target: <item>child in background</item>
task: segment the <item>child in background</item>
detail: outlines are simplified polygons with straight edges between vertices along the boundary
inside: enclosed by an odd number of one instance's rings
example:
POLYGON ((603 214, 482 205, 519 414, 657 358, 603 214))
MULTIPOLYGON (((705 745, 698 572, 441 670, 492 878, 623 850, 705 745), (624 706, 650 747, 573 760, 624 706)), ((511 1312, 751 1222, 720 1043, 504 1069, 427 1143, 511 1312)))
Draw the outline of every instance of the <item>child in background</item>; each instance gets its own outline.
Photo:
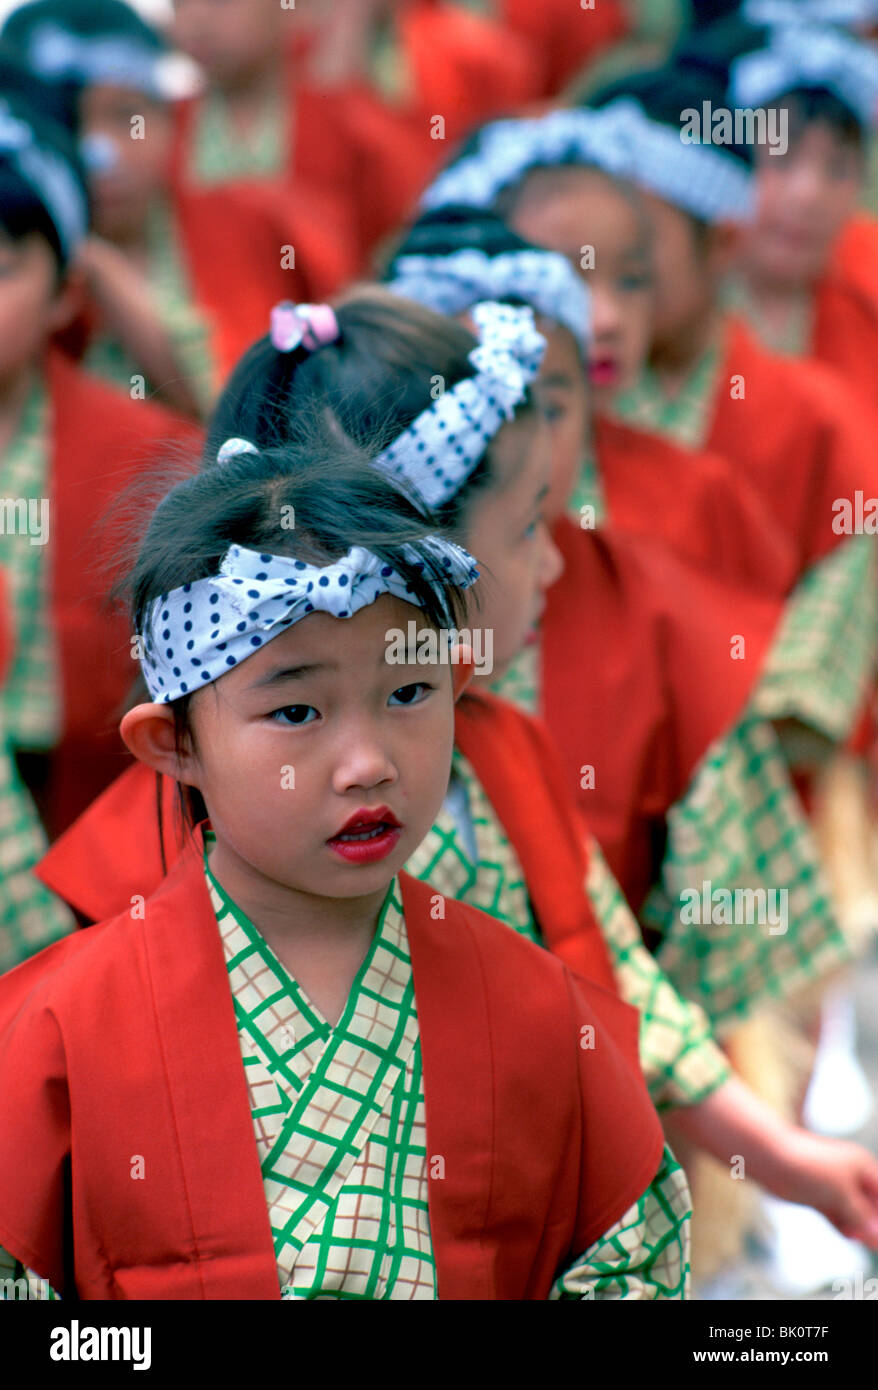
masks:
POLYGON ((456 694, 467 679, 466 653, 449 642, 476 571, 468 554, 430 532, 416 511, 346 442, 331 434, 296 450, 233 455, 171 490, 152 515, 131 578, 132 612, 150 696, 123 719, 124 739, 143 763, 182 784, 194 833, 177 865, 144 905, 60 943, 0 981, 0 1010, 6 1023, 0 1082, 0 1240, 7 1255, 62 1294, 85 1298, 526 1299, 685 1296, 688 1210, 686 1183, 668 1158, 636 1064, 636 1014, 509 930, 401 872, 436 815, 448 783, 456 694), (434 659, 388 662, 388 632, 412 623, 434 638, 434 659), (132 1206, 129 1153, 143 1153, 152 1173, 132 1206), (60 1080, 52 1030, 60 1023, 67 1042, 60 1080), (70 1102, 63 1115, 51 1099, 62 1085, 70 1102), (658 1250, 643 1248, 648 1228, 661 1233, 658 1250), (59 1175, 71 1165, 72 1199, 59 1175))
POLYGON ((744 226, 727 291, 727 303, 747 317, 764 343, 774 351, 797 357, 812 357, 837 369, 848 387, 854 387, 875 406, 878 396, 872 364, 878 344, 878 301, 871 299, 839 262, 836 243, 856 209, 863 186, 867 140, 878 110, 878 53, 843 33, 802 24, 776 29, 755 28, 739 20, 720 25, 678 51, 674 61, 722 80, 731 110, 758 108, 774 135, 772 144, 757 140, 751 151, 755 164, 756 216, 744 226))
MULTIPOLYGON (((474 349, 468 331, 380 291, 362 290, 350 296, 334 316, 327 306, 288 306, 278 314, 275 332, 250 350, 227 387, 212 425, 207 464, 266 441, 298 436, 304 421, 329 413, 346 433, 370 437, 382 402, 382 434, 391 441, 376 460, 426 509, 437 506, 442 523, 482 552, 481 576, 467 613, 468 632, 492 635, 492 670, 481 670, 482 685, 506 668, 525 642, 557 571, 557 557, 540 519, 545 498, 559 486, 544 434, 524 392, 539 363, 526 313, 483 303, 472 310, 482 341, 474 349), (431 407, 429 385, 439 375, 445 380, 444 405, 431 407), (248 434, 223 439, 228 428, 248 434)), ((867 1195, 876 1167, 864 1152, 826 1145, 780 1124, 732 1079, 698 1008, 681 999, 650 956, 593 839, 585 839, 541 726, 490 695, 478 693, 458 700, 451 782, 441 812, 407 867, 456 898, 482 908, 594 978, 602 968, 583 903, 583 884, 605 937, 619 989, 641 1012, 641 1059, 654 1101, 666 1107, 684 1105, 688 1132, 716 1153, 728 1142, 744 1145, 750 1172, 801 1201, 815 1201, 846 1228, 877 1236, 867 1195)), ((165 787, 165 827, 156 825, 154 788, 136 768, 88 812, 40 868, 47 882, 90 913, 126 902, 136 880, 154 885, 181 851, 170 830, 172 805, 165 787), (99 856, 105 866, 98 885, 79 867, 99 856)), ((607 610, 603 591, 588 590, 590 628, 607 610)), ((627 561, 606 536, 601 543, 620 564, 627 561)))
POLYGON ((91 369, 130 389, 134 374, 144 378, 143 388, 188 414, 200 417, 210 404, 216 385, 257 331, 278 292, 324 293, 339 282, 348 266, 340 228, 321 224, 318 237, 305 190, 295 212, 255 193, 186 193, 174 183, 172 164, 173 113, 163 85, 164 39, 120 0, 39 0, 14 11, 3 28, 3 37, 39 76, 77 92, 79 124, 94 203, 94 231, 79 255, 89 292, 89 305, 78 335, 84 338, 85 362, 91 369))
POLYGON ((106 560, 94 528, 103 510, 172 440, 192 437, 181 421, 143 400, 135 401, 86 375, 48 344, 74 313, 77 300, 71 269, 89 224, 85 179, 65 130, 44 120, 20 99, 0 104, 0 471, 6 514, 0 563, 6 575, 13 652, 0 695, 0 738, 14 761, 14 775, 5 779, 0 884, 0 968, 6 968, 70 928, 73 920, 57 913, 30 872, 50 836, 60 833, 125 764, 115 729, 116 713, 132 680, 128 630, 105 612, 106 560))
MULTIPOLYGON (((645 354, 651 318, 653 279, 649 231, 626 190, 597 169, 591 176, 616 206, 610 218, 594 217, 596 192, 589 197, 596 264, 585 280, 571 265, 578 242, 563 255, 525 240, 493 211, 451 206, 426 213, 402 235, 384 272, 394 291, 444 313, 462 313, 476 300, 492 298, 531 304, 548 345, 535 391, 554 438, 556 483, 582 527, 609 524, 615 529, 663 539, 680 557, 723 578, 782 597, 793 585, 795 574, 793 552, 752 487, 722 459, 700 451, 696 468, 687 451, 657 436, 592 413, 623 377, 633 380, 645 354), (609 234, 594 240, 605 223, 609 234)), ((546 508, 551 516, 561 511, 554 487, 546 508)))

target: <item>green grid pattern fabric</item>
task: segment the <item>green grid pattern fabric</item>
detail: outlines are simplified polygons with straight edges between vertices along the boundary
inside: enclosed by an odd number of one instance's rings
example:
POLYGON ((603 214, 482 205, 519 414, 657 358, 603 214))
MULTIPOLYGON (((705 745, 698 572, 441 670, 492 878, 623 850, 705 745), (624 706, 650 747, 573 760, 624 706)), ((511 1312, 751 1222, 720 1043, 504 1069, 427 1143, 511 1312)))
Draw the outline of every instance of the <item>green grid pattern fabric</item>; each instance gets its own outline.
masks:
POLYGON ((196 185, 210 185, 234 180, 282 176, 287 163, 286 134, 288 123, 281 96, 266 88, 262 110, 255 128, 245 137, 230 119, 227 104, 218 92, 207 90, 199 102, 194 121, 189 156, 189 176, 196 185))
MULTIPOLYGON (((49 612, 47 544, 32 544, 33 537, 21 530, 17 508, 13 532, 8 520, 4 526, 0 560, 7 577, 13 636, 12 662, 0 690, 0 722, 13 746, 31 751, 49 750, 58 740, 61 718, 58 658, 49 612)), ((0 461, 0 499, 31 501, 44 509, 48 506, 51 539, 51 515, 49 441, 49 401, 44 385, 38 381, 33 384, 15 435, 0 461)))
POLYGON ((620 995, 640 1013, 639 1050, 641 1066, 654 1104, 658 1107, 699 1104, 729 1079, 732 1071, 725 1057, 713 1039, 710 1024, 702 1008, 683 998, 643 943, 640 928, 621 889, 612 874, 595 840, 590 838, 588 846, 589 867, 585 887, 608 946, 620 995))
POLYGON ((0 1301, 60 1301, 60 1297, 46 1280, 37 1275, 34 1271, 24 1266, 0 1246, 0 1301))
POLYGON ((46 835, 29 792, 19 777, 12 750, 3 739, 0 729, 0 973, 11 968, 51 943, 75 929, 75 920, 67 907, 36 878, 32 871, 48 848, 46 835))
POLYGON ((539 714, 540 700, 540 645, 538 640, 530 643, 520 651, 504 673, 491 683, 490 689, 493 693, 506 699, 528 713, 535 715, 539 714))
POLYGON ((205 862, 205 870, 226 956, 283 1298, 435 1299, 435 1271, 429 1227, 425 1112, 419 1035, 406 931, 396 882, 388 892, 375 935, 338 1024, 330 1028, 251 923, 220 888, 205 862))
POLYGON ((719 374, 721 366, 721 346, 714 342, 693 366, 679 390, 672 398, 668 397, 658 377, 648 365, 644 366, 638 379, 628 390, 619 393, 613 400, 612 413, 622 421, 663 436, 689 448, 703 448, 709 432, 712 405, 719 386, 719 374))
POLYGON ((770 322, 765 314, 758 298, 740 276, 730 276, 722 287, 722 302, 727 310, 747 320, 763 344, 775 353, 789 357, 808 356, 815 329, 816 306, 813 291, 805 291, 791 301, 790 312, 785 323, 781 325, 770 322))
MULTIPOLYGON (((193 301, 172 215, 167 204, 155 200, 149 210, 147 233, 150 295, 177 358, 202 407, 207 411, 214 399, 216 366, 212 358, 210 325, 206 317, 193 301)), ((98 333, 89 344, 83 360, 89 371, 117 385, 127 393, 131 391, 133 377, 143 373, 118 340, 98 333)), ((147 383, 147 390, 154 390, 156 383, 147 383)))
POLYGON ((477 908, 502 921, 539 945, 541 941, 521 867, 480 783, 468 761, 455 749, 453 757, 453 773, 465 787, 470 816, 476 844, 477 861, 473 862, 466 850, 459 830, 452 815, 443 807, 436 821, 406 865, 407 872, 432 884, 439 893, 477 908))
POLYGON ((865 701, 878 664, 878 561, 875 537, 860 534, 839 545, 806 573, 788 602, 757 687, 751 699, 750 709, 769 721, 794 717, 836 743, 845 740, 865 701))
POLYGON ((666 1145, 660 1167, 650 1187, 610 1230, 589 1248, 578 1262, 557 1279, 549 1298, 557 1300, 590 1299, 655 1301, 660 1300, 684 1300, 689 1297, 690 1269, 689 1260, 692 1205, 686 1176, 666 1145))
POLYGON ((641 921, 663 934, 656 959, 682 994, 701 1003, 717 1032, 736 1024, 769 998, 784 998, 850 959, 850 950, 837 923, 811 832, 789 776, 787 764, 773 728, 752 716, 713 744, 696 771, 686 795, 669 811, 666 851, 660 878, 641 909, 641 921), (730 913, 717 891, 763 890, 760 921, 760 899, 731 899, 737 923, 721 920, 730 913), (783 918, 783 898, 767 896, 772 890, 786 894, 786 929, 768 918, 783 918), (705 901, 711 921, 688 920, 705 916, 705 901))
POLYGON ((608 518, 605 495, 596 457, 593 451, 589 450, 585 455, 567 506, 568 513, 573 519, 581 524, 584 517, 584 508, 591 507, 591 514, 588 518, 588 529, 596 529, 604 524, 608 518))

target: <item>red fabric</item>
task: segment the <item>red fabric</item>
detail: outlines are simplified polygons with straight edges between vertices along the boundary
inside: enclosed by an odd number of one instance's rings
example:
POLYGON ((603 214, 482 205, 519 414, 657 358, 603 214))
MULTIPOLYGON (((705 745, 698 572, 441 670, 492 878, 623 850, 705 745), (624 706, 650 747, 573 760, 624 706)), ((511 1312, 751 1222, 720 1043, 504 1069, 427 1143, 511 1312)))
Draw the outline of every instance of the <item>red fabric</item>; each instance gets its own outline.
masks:
MULTIPOLYGON (((878 378, 875 371, 875 363, 878 356, 878 300, 872 302, 865 288, 847 280, 841 275, 829 273, 821 281, 815 297, 815 317, 811 348, 812 357, 841 373, 847 387, 858 392, 873 408, 878 407, 878 378)), ((873 248, 872 255, 878 252, 877 243, 873 248)))
POLYGON ((542 628, 541 659, 542 715, 561 753, 564 777, 631 904, 637 909, 652 882, 663 843, 665 814, 686 789, 696 766, 712 741, 734 724, 750 696, 782 610, 781 603, 724 583, 681 563, 661 545, 604 531, 582 531, 565 517, 553 533, 565 561, 565 572, 549 592, 542 628), (732 640, 743 636, 745 659, 731 659, 732 640), (594 769, 594 787, 582 786, 587 766, 594 769))
POLYGON ((533 907, 546 946, 578 974, 609 989, 617 988, 604 938, 583 889, 588 865, 583 828, 557 761, 557 754, 543 726, 505 701, 486 694, 465 693, 456 705, 455 742, 472 766, 519 859, 533 907))
POLYGON ((839 275, 847 283, 855 286, 866 295, 872 305, 878 308, 878 217, 862 211, 847 222, 833 250, 831 273, 839 275))
POLYGON ((196 458, 201 439, 194 427, 146 401, 134 400, 80 370, 59 353, 50 355, 46 369, 51 413, 51 528, 48 548, 52 618, 59 649, 63 723, 60 745, 52 752, 48 798, 49 833, 59 834, 124 766, 125 754, 117 732, 120 709, 136 675, 127 622, 108 612, 106 600, 113 547, 121 537, 100 532, 99 524, 107 507, 143 472, 187 444, 196 458))
POLYGON ((8 584, 4 571, 0 567, 0 687, 2 687, 3 681, 11 663, 13 649, 11 616, 9 605, 8 584))
MULTIPOLYGON (((462 752, 470 760, 518 856, 546 945, 578 973, 610 990, 616 987, 601 932, 582 891, 588 864, 577 810, 557 765, 555 752, 540 724, 498 698, 482 694, 462 697, 456 712, 456 738, 462 752)), ((38 877, 88 921, 101 921, 128 907, 134 894, 149 896, 180 855, 188 837, 178 813, 176 786, 162 777, 162 842, 158 839, 157 776, 142 764, 133 764, 49 850, 36 870, 38 877)))
POLYGON ((595 422, 594 443, 611 526, 615 530, 661 539, 681 558, 716 575, 778 595, 789 593, 797 578, 796 550, 748 479, 720 457, 704 451, 692 452, 656 435, 600 416, 595 422))
MULTIPOLYGON (((201 865, 199 836, 136 919, 126 914, 60 942, 0 979, 0 1019, 8 1026, 0 1064, 0 1244, 60 1290, 84 1299, 279 1299, 276 1267, 226 967, 201 865), (132 1155, 144 1159, 145 1180, 132 1181, 132 1155)), ((560 962, 494 920, 447 900, 444 919, 432 920, 433 889, 400 876, 417 999, 425 1084, 428 1156, 442 1156, 444 1176, 431 1169, 429 1208, 440 1298, 545 1299, 556 1271, 617 1220, 650 1183, 661 1156, 663 1136, 637 1065, 637 1015, 621 1001, 572 975, 560 962), (580 1046, 587 1025, 595 1027, 594 1048, 580 1046)))
POLYGON ((852 499, 859 488, 868 497, 878 496, 878 415, 833 371, 814 361, 790 361, 767 351, 738 319, 732 319, 706 446, 733 462, 749 479, 796 547, 800 573, 830 551, 843 538, 832 530, 834 499, 852 499), (731 397, 732 377, 742 378, 746 394, 742 400, 731 397))
POLYGON ((584 8, 575 0, 499 0, 499 15, 507 26, 526 41, 530 53, 540 59, 540 96, 551 97, 592 63, 608 47, 626 36, 631 27, 624 5, 617 0, 599 0, 590 8, 584 8))

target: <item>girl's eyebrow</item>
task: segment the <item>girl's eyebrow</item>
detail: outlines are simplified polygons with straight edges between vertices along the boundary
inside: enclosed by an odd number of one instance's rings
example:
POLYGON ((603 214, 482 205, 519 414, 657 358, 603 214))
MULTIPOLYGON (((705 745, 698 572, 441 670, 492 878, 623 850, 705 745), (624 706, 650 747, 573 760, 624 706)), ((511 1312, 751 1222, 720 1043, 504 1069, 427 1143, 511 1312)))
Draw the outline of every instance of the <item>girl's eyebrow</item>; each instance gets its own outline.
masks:
POLYGON ((295 667, 280 667, 270 671, 252 683, 247 689, 262 689, 276 685, 288 680, 297 680, 317 672, 332 669, 337 669, 337 663, 319 662, 303 664, 295 667))
POLYGON ((555 387, 570 388, 575 384, 573 379, 569 374, 558 371, 540 377, 537 384, 546 387, 555 387))

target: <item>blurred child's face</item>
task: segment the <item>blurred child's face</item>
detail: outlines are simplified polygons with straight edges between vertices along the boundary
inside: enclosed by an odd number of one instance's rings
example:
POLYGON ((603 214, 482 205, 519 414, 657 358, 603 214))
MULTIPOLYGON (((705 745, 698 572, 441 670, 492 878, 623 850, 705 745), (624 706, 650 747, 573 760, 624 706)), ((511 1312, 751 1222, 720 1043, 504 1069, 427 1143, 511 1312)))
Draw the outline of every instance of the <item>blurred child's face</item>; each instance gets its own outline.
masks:
POLYGON ((217 840, 215 868, 226 887, 269 883, 317 897, 354 898, 382 893, 427 833, 447 791, 454 726, 451 668, 447 665, 388 664, 389 630, 427 627, 422 610, 386 594, 347 620, 317 612, 300 621, 219 680, 194 695, 190 710, 196 751, 186 779, 201 790, 217 840), (381 813, 379 826, 365 832, 347 828, 360 811, 381 813))
POLYGON ((649 349, 653 308, 653 272, 649 228, 633 191, 626 191, 599 171, 585 168, 537 170, 529 175, 508 221, 526 239, 565 255, 584 277, 591 291, 593 333, 589 356, 589 370, 594 406, 599 409, 636 379, 649 349))
POLYGON ((13 380, 37 360, 49 336, 62 326, 67 316, 67 308, 63 293, 58 286, 58 264, 49 245, 37 232, 14 241, 0 229, 0 388, 13 380))
POLYGON ((825 272, 833 243, 848 218, 857 208, 864 176, 863 157, 858 147, 842 139, 826 122, 809 123, 784 155, 770 156, 762 150, 757 169, 757 219, 748 230, 742 251, 744 268, 755 272, 760 280, 790 287, 804 287, 811 284, 825 272))
POLYGON ((725 268, 722 258, 725 233, 714 227, 699 228, 688 214, 654 195, 643 194, 654 232, 655 295, 652 346, 656 352, 666 348, 685 352, 687 345, 696 340, 700 342, 704 324, 711 321, 716 305, 720 278, 725 268))
POLYGON ((204 69, 210 79, 221 86, 240 77, 249 76, 276 62, 285 35, 293 25, 285 26, 285 21, 295 22, 295 9, 282 9, 280 0, 174 0, 174 15, 171 31, 173 42, 204 69))
POLYGON ((564 511, 581 468, 589 421, 589 395, 582 358, 573 335, 564 327, 540 317, 537 325, 547 342, 539 375, 532 388, 536 404, 548 426, 551 452, 551 483, 544 505, 544 513, 547 523, 551 524, 564 511))
POLYGON ((100 142, 106 150, 109 166, 93 173, 90 182, 94 206, 93 223, 97 234, 111 241, 124 241, 142 231, 151 202, 164 190, 168 179, 172 129, 170 115, 165 105, 134 89, 98 84, 85 90, 81 102, 82 135, 100 142))
POLYGON ((481 576, 469 596, 469 625, 493 632, 493 671, 478 672, 486 680, 500 676, 534 634, 545 604, 545 593, 562 572, 563 563, 546 527, 544 512, 552 476, 551 446, 548 429, 536 410, 510 422, 500 430, 488 452, 493 482, 475 495, 466 518, 465 546, 477 561, 481 576))

